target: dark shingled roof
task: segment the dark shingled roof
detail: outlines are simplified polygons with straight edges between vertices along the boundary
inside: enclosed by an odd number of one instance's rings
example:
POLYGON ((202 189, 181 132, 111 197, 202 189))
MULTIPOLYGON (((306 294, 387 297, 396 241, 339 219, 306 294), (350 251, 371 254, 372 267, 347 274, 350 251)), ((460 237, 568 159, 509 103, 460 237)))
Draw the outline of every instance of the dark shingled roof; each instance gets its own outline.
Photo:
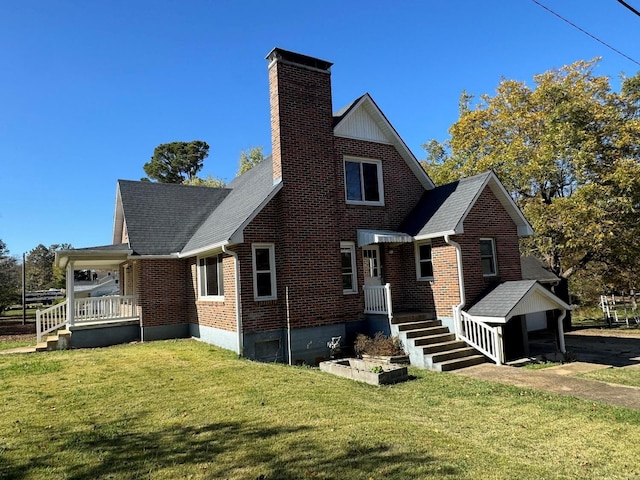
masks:
POLYGON ((183 248, 183 252, 193 251, 231 239, 234 234, 269 197, 279 186, 273 183, 271 155, 240 176, 235 178, 228 186, 229 194, 215 210, 210 211, 207 218, 192 236, 183 248))
POLYGON ((468 313, 473 316, 484 317, 493 317, 506 318, 524 297, 537 283, 535 280, 522 280, 520 281, 511 281, 505 282, 499 285, 485 296, 468 310, 468 313))
POLYGON ((97 251, 109 252, 114 251, 121 251, 125 252, 130 250, 129 245, 127 244, 113 244, 109 245, 78 248, 74 248, 70 250, 61 250, 66 252, 68 251, 73 252, 92 251, 90 252, 97 251))
POLYGON ((526 280, 536 280, 541 283, 557 283, 560 279, 553 272, 549 271, 539 259, 533 256, 521 256, 521 264, 522 278, 526 280))
POLYGON ((271 158, 268 157, 241 176, 236 178, 225 188, 198 187, 181 185, 119 180, 119 190, 123 211, 131 248, 136 255, 164 255, 178 253, 187 253, 228 241, 247 221, 279 186, 273 184, 271 158))
POLYGON ((424 237, 432 235, 455 231, 484 186, 487 179, 491 172, 481 174, 459 180, 425 192, 418 204, 406 218, 399 230, 415 237, 424 237))
POLYGON ((222 189, 217 188, 188 186, 176 184, 163 184, 148 182, 118 180, 119 190, 131 249, 138 255, 162 255, 180 252, 196 230, 212 211, 216 209, 232 190, 226 188, 222 189))

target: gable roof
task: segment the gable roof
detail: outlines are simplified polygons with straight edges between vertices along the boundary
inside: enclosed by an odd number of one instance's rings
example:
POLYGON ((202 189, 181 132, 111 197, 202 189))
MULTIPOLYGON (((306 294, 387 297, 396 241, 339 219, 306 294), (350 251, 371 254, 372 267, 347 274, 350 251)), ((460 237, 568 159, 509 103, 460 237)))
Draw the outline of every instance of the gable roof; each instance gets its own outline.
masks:
POLYGON ((283 183, 273 183, 271 155, 256 165, 251 169, 233 180, 228 186, 229 193, 215 210, 209 212, 208 216, 183 247, 181 255, 185 256, 194 255, 214 246, 229 243, 239 243, 243 241, 243 229, 281 188, 283 183))
POLYGON ((116 198, 116 228, 114 228, 114 243, 120 241, 121 237, 116 238, 126 226, 130 247, 136 255, 165 255, 180 252, 195 230, 231 191, 231 189, 189 186, 177 184, 166 184, 138 181, 119 180, 116 198))
POLYGON ((544 264, 537 258, 533 256, 521 256, 521 264, 522 278, 526 280, 536 280, 541 283, 555 284, 559 282, 560 278, 546 268, 544 264))
POLYGON ((510 281, 500 284, 469 309, 467 313, 477 319, 490 323, 505 323, 514 316, 543 311, 557 309, 571 310, 571 306, 567 304, 534 280, 522 280, 520 281, 510 281))
POLYGON ((425 189, 429 190, 436 187, 433 183, 408 147, 368 93, 366 93, 334 114, 333 128, 335 136, 389 144, 394 146, 425 189))
POLYGON ((129 246, 135 255, 192 255, 213 247, 242 240, 242 229, 280 188, 280 184, 273 185, 271 170, 271 159, 267 158, 224 188, 198 187, 175 184, 163 184, 148 182, 119 180, 116 198, 116 208, 113 243, 121 241, 123 229, 127 230, 129 246))
POLYGON ((418 204, 401 225, 400 230, 408 233, 418 240, 441 237, 447 234, 451 235, 464 233, 464 221, 486 186, 488 186, 503 206, 516 225, 519 236, 525 236, 533 234, 533 229, 520 210, 492 171, 484 173, 456 181, 425 192, 418 204))

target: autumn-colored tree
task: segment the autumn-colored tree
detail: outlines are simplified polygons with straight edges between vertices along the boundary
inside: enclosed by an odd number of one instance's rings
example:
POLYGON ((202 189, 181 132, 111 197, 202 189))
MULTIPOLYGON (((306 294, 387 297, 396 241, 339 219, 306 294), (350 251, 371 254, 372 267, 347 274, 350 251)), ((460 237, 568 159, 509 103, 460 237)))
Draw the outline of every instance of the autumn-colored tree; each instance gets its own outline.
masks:
POLYGON ((249 170, 259 163, 264 159, 263 147, 253 147, 240 153, 239 168, 237 173, 237 177, 242 174, 249 170))
POLYGON ((0 239, 0 314, 9 306, 21 302, 21 270, 16 258, 9 255, 9 250, 4 242, 0 239))
POLYGON ((620 92, 612 91, 608 77, 593 75, 597 60, 582 61, 534 76, 534 85, 507 79, 501 80, 494 95, 481 95, 478 105, 472 105, 473 97, 463 92, 460 103, 460 117, 450 128, 450 138, 443 143, 433 140, 424 145, 428 155, 422 164, 433 180, 440 184, 491 169, 496 173, 534 227, 536 234, 523 242, 523 250, 544 260, 562 280, 557 293, 568 300, 568 280, 590 265, 599 264, 598 269, 614 277, 629 269, 638 271, 640 254, 638 211, 640 204, 640 74, 623 80, 620 92))

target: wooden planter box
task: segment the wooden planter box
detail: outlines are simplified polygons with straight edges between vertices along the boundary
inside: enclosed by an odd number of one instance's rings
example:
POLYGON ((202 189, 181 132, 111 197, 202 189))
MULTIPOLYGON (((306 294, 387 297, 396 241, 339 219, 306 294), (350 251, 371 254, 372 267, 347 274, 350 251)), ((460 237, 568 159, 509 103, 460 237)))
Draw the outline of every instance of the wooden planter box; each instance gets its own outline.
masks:
POLYGON ((408 380, 408 370, 406 366, 388 363, 384 364, 351 358, 321 362, 319 366, 321 370, 335 375, 375 385, 390 384, 408 380), (381 369, 383 371, 376 371, 381 369))

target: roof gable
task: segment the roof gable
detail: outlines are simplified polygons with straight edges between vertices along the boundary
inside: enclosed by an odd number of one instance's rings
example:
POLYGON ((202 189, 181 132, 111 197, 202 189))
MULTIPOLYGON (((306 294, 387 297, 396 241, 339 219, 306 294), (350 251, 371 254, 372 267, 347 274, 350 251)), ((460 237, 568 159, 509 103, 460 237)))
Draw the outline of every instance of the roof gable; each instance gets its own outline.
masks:
POLYGON ((468 314, 480 320, 492 323, 505 323, 512 317, 525 314, 557 309, 571 310, 571 306, 567 304, 534 280, 522 280, 505 282, 499 285, 485 296, 468 310, 468 314))
POLYGON ((415 157, 368 93, 357 99, 334 115, 334 136, 342 137, 393 145, 426 190, 432 190, 435 186, 415 157))
POLYGON ((436 188, 425 193, 418 204, 403 223, 400 229, 412 235, 418 240, 439 237, 464 233, 464 221, 485 188, 489 187, 517 226, 518 234, 524 236, 533 234, 533 229, 493 172, 489 171, 481 174, 459 180, 436 188))
POLYGON ((138 181, 118 180, 114 235, 114 243, 120 243, 120 237, 116 238, 126 226, 130 247, 136 255, 165 255, 178 253, 193 234, 196 229, 230 192, 227 188, 196 187, 177 184, 166 184, 138 181))

